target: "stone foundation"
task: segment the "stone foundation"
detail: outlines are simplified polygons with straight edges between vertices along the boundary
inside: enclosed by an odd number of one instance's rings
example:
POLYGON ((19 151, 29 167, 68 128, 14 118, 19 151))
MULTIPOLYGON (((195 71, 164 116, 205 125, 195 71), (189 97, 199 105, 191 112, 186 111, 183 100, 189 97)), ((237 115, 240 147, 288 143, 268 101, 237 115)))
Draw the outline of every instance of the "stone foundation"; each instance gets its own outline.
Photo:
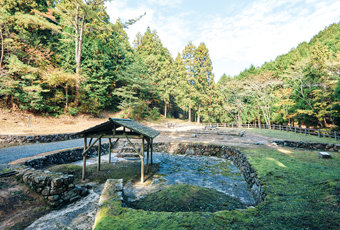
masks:
POLYGON ((61 206, 68 203, 72 202, 88 194, 88 189, 84 186, 78 186, 74 185, 74 175, 66 175, 51 173, 36 170, 28 169, 20 171, 17 175, 18 180, 25 183, 32 189, 43 196, 45 201, 49 206, 54 207, 61 206))
POLYGON ((269 142, 274 143, 278 144, 277 145, 290 147, 297 148, 301 148, 315 150, 324 150, 332 152, 336 152, 340 151, 340 144, 336 144, 330 143, 332 144, 320 143, 311 143, 305 142, 299 141, 301 142, 284 140, 283 141, 279 140, 272 140, 269 142))

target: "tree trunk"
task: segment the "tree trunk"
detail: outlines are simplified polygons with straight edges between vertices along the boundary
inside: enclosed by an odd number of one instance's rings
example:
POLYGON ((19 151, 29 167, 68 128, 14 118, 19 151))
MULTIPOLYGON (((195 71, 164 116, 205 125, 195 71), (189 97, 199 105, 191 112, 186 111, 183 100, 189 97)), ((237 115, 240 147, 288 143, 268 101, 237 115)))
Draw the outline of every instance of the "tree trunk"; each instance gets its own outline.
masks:
POLYGON ((167 117, 167 103, 165 102, 164 116, 166 119, 167 117))
POLYGON ((200 122, 200 103, 199 105, 197 115, 197 124, 201 123, 200 122))
POLYGON ((0 69, 2 66, 3 59, 4 53, 4 44, 3 39, 4 41, 3 36, 2 28, 0 26, 0 30, 1 42, 1 48, 2 46, 1 51, 0 65, 0 69))
POLYGON ((191 123, 191 108, 189 104, 188 118, 188 122, 191 123))

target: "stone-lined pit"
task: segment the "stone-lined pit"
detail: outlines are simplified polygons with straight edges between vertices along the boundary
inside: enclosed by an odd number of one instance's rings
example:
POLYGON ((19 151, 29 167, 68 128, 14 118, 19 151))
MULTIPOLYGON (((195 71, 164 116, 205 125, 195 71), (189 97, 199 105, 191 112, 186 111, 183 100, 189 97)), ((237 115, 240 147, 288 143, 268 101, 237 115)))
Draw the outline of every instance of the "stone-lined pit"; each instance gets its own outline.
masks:
MULTIPOLYGON (((211 212, 244 208, 256 205, 265 200, 265 194, 255 171, 249 163, 245 155, 235 148, 219 145, 208 145, 192 143, 154 143, 154 148, 156 152, 154 155, 154 163, 159 163, 159 172, 147 180, 151 183, 146 186, 129 182, 124 187, 124 204, 128 207, 150 211, 168 211, 172 212, 181 211, 207 211, 211 212), (177 203, 181 198, 184 189, 188 191, 194 190, 204 196, 208 190, 213 194, 210 198, 202 199, 196 193, 186 197, 186 200, 199 201, 193 204, 194 207, 183 207, 177 203), (223 205, 212 204, 215 200, 219 200, 223 205), (180 189, 176 185, 187 186, 180 189), (191 186, 199 186, 194 188, 191 186), (178 199, 174 199, 177 195, 178 199), (164 197, 168 197, 167 201, 164 197)), ((183 199, 182 203, 187 203, 183 199)))

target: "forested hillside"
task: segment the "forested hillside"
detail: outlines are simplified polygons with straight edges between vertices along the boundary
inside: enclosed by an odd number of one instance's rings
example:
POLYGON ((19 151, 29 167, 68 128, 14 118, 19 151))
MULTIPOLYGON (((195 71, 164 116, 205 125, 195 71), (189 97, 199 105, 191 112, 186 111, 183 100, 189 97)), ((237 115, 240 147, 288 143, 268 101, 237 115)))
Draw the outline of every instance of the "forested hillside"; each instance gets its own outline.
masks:
POLYGON ((162 43, 156 31, 149 28, 142 34, 137 34, 132 45, 128 42, 126 29, 143 17, 144 12, 137 18, 124 22, 118 19, 114 24, 110 22, 103 0, 81 1, 68 0, 56 1, 32 0, 0 0, 0 41, 1 45, 0 74, 0 106, 7 109, 28 111, 32 113, 54 116, 84 113, 96 115, 104 110, 123 111, 124 117, 140 120, 147 118, 156 119, 160 116, 180 118, 200 122, 235 122, 239 124, 249 122, 303 125, 336 129, 340 122, 339 114, 340 86, 339 82, 340 66, 340 24, 333 24, 317 35, 309 43, 303 42, 289 52, 257 68, 252 66, 233 78, 224 74, 216 85, 212 65, 208 49, 203 41, 197 46, 190 41, 174 58, 162 43))
POLYGON ((132 19, 125 23, 118 20, 113 24, 109 22, 109 17, 104 6, 105 0, 83 1, 55 1, 31 0, 26 1, 16 0, 0 0, 0 30, 2 49, 0 67, 1 73, 0 92, 1 106, 16 110, 25 110, 35 113, 49 115, 88 113, 96 115, 103 110, 123 110, 126 118, 143 119, 147 117, 158 118, 161 112, 164 116, 188 118, 189 113, 192 118, 211 120, 210 116, 215 114, 213 107, 216 93, 212 71, 212 66, 207 47, 202 43, 196 48, 191 42, 180 55, 174 60, 169 51, 163 45, 155 30, 148 28, 144 34, 137 34, 133 48, 129 43, 125 30, 130 25, 136 22, 141 18, 132 19))
POLYGON ((255 68, 253 65, 233 78, 225 75, 220 79, 218 84, 224 99, 224 108, 229 112, 230 118, 239 123, 250 122, 260 122, 268 124, 274 123, 279 124, 303 125, 316 127, 337 129, 340 124, 339 110, 340 88, 340 23, 331 25, 313 37, 309 43, 303 42, 286 54, 279 56, 273 61, 264 63, 261 67, 255 68))

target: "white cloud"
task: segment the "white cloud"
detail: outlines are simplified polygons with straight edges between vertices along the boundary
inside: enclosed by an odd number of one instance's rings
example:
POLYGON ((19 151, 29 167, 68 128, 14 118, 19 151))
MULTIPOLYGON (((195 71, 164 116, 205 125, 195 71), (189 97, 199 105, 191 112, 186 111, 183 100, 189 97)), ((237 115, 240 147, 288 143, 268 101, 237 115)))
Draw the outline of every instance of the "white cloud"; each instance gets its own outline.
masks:
POLYGON ((271 1, 261 0, 253 1, 233 11, 236 15, 225 15, 210 13, 203 15, 181 6, 186 1, 178 0, 151 0, 141 1, 134 5, 129 6, 127 1, 117 0, 107 5, 113 23, 118 16, 124 20, 135 18, 146 12, 146 16, 127 30, 131 43, 138 32, 144 33, 148 25, 152 30, 156 29, 164 46, 168 48, 174 57, 183 50, 190 40, 196 45, 204 41, 210 52, 216 78, 220 77, 224 72, 234 76, 252 64, 258 66, 267 61, 274 60, 277 56, 287 52, 292 48, 304 41, 309 41, 311 37, 332 23, 339 22, 340 1, 336 0, 285 0, 271 1), (176 9, 173 14, 168 11, 172 9, 176 9))

